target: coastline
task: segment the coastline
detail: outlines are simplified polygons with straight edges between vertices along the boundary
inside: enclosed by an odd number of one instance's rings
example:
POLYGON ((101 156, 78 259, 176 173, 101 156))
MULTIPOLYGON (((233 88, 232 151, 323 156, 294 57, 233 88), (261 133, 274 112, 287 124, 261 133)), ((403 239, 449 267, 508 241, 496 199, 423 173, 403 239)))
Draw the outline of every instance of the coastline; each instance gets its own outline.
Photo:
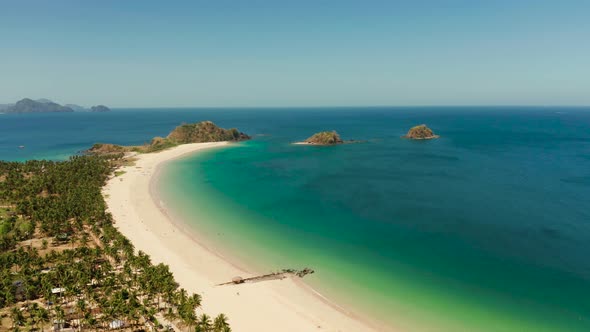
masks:
POLYGON ((183 230, 182 224, 175 221, 161 204, 154 186, 160 169, 165 162, 207 149, 227 145, 226 141, 214 143, 198 143, 182 145, 156 153, 138 155, 135 165, 122 167, 124 173, 109 180, 103 191, 109 210, 115 219, 115 227, 132 242, 136 249, 143 251, 149 255, 154 263, 163 263, 168 264, 178 283, 189 292, 198 293, 203 296, 203 311, 210 315, 226 314, 234 331, 373 331, 379 330, 370 323, 344 311, 296 278, 291 278, 231 286, 214 286, 220 282, 227 281, 236 276, 249 277, 254 276, 230 260, 211 250, 188 231, 183 230))

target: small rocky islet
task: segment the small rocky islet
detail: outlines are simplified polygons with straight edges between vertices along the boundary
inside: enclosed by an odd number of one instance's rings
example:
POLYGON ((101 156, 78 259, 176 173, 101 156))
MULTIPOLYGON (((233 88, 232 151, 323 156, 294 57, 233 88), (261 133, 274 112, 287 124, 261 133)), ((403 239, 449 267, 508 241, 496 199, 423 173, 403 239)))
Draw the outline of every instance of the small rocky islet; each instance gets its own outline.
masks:
POLYGON ((423 124, 412 127, 403 138, 417 140, 426 140, 439 138, 440 136, 435 134, 433 131, 424 124, 423 124))
POLYGON ((344 144, 362 143, 367 141, 349 140, 343 140, 340 136, 336 131, 323 131, 315 134, 303 141, 292 143, 298 145, 309 145, 328 146, 344 144))
POLYGON ((332 145, 343 144, 344 142, 336 131, 322 131, 324 132, 319 132, 311 136, 301 143, 305 144, 316 145, 332 145))

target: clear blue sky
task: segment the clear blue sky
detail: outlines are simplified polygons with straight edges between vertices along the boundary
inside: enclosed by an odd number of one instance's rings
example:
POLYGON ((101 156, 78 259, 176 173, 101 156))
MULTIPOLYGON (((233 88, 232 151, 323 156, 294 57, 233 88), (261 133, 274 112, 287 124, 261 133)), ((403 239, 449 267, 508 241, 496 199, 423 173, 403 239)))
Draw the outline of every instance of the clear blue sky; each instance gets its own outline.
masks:
POLYGON ((427 1, 326 1, 322 0, 266 1, 247 0, 163 1, 0 0, 0 103, 13 102, 23 97, 48 98, 64 103, 93 104, 102 103, 113 106, 251 106, 362 105, 590 105, 590 1, 501 0, 427 1))

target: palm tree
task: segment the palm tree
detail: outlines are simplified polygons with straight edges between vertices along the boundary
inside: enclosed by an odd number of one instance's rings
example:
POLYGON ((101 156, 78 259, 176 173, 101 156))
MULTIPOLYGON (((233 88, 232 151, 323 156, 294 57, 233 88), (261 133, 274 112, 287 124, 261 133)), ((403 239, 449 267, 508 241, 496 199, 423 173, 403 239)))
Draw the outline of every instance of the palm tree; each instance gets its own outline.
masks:
POLYGON ((13 226, 19 219, 27 223, 27 231, 11 230, 11 240, 0 235, 0 307, 11 306, 16 301, 12 276, 7 271, 16 272, 22 283, 22 293, 28 302, 42 297, 44 302, 55 302, 59 298, 62 303, 51 307, 49 312, 34 302, 25 318, 22 311, 17 307, 10 311, 14 330, 29 324, 43 328, 50 316, 61 322, 65 321, 65 313, 61 305, 74 301, 77 315, 81 320, 80 328, 93 328, 117 318, 126 319, 134 326, 142 319, 153 319, 154 315, 163 308, 171 320, 180 320, 190 329, 202 331, 229 331, 226 316, 218 316, 213 323, 208 315, 197 316, 195 310, 201 306, 201 297, 197 294, 189 295, 186 290, 180 289, 168 267, 163 264, 153 265, 149 256, 142 252, 135 255, 133 245, 113 225, 113 217, 107 212, 101 189, 112 170, 111 160, 104 157, 76 157, 65 162, 33 161, 22 163, 0 162, 0 197, 18 213, 7 222, 13 226), (58 238, 64 234, 68 235, 71 247, 63 251, 52 251, 41 257, 35 248, 16 248, 16 244, 36 236, 58 238), (53 287, 63 287, 67 290, 58 295, 50 293, 53 287), (39 273, 44 267, 51 267, 50 273, 39 273), (96 244, 88 248, 88 240, 96 244), (125 268, 121 271, 117 268, 121 263, 125 268), (92 280, 101 280, 97 285, 92 280))
POLYGON ((89 242, 89 238, 87 233, 84 232, 82 235, 82 237, 80 239, 80 243, 83 247, 87 247, 89 242))
POLYGON ((54 308, 55 313, 55 317, 59 324, 60 324, 64 321, 65 317, 65 313, 61 305, 56 305, 54 308))
POLYGON ((43 328, 44 324, 46 324, 50 322, 50 318, 49 314, 47 310, 41 307, 38 307, 34 314, 35 314, 36 319, 37 323, 40 323, 41 325, 41 332, 43 332, 43 328))
POLYGON ((13 328, 17 328, 17 327, 22 325, 24 320, 24 317, 20 309, 16 306, 12 308, 10 312, 11 319, 13 323, 13 328))
POLYGON ((198 325, 201 329, 201 330, 205 332, 209 332, 212 331, 212 327, 213 327, 210 316, 209 316, 206 314, 202 314, 199 320, 198 325))
POLYGON ((197 325, 197 315, 196 315, 193 310, 192 312, 184 313, 186 314, 182 316, 183 322, 188 328, 187 332, 188 331, 190 331, 193 326, 197 325))
MULTIPOLYGON (((83 299, 79 299, 76 304, 76 308, 78 312, 78 317, 85 317, 86 311, 87 313, 87 308, 86 301, 83 299)), ((86 320, 84 319, 85 320, 80 320, 80 329, 81 331, 83 326, 82 322, 86 320)))
POLYGON ((214 332, 227 332, 231 331, 231 329, 228 323, 228 319, 226 315, 222 313, 221 313, 214 319, 213 328, 214 332))
MULTIPOLYGON (((3 296, 4 298, 4 304, 5 306, 9 306, 15 303, 16 300, 12 289, 6 286, 5 289, 3 296)), ((8 279, 8 275, 6 278, 8 279)), ((12 286, 12 285, 13 284, 9 285, 12 286)))
POLYGON ((202 299, 201 295, 197 294, 192 294, 189 299, 189 301, 193 307, 197 308, 201 306, 201 303, 202 299))
POLYGON ((37 327, 38 322, 36 314, 38 307, 38 303, 34 302, 30 307, 28 307, 29 320, 26 322, 32 324, 33 328, 36 329, 37 327))

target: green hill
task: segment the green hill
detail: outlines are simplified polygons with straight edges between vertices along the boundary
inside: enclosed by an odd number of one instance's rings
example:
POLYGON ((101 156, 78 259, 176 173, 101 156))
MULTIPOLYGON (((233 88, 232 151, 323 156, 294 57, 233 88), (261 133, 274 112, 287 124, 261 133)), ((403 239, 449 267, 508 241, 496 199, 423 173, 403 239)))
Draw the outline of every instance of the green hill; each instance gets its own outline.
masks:
POLYGON ((217 142, 227 141, 232 142, 241 141, 250 139, 250 137, 234 128, 230 129, 220 128, 210 121, 205 121, 191 124, 183 124, 172 130, 166 138, 160 137, 154 137, 150 142, 140 146, 124 146, 112 144, 98 143, 95 144, 85 153, 99 155, 108 155, 129 152, 149 153, 164 150, 182 144, 194 143, 217 142))
POLYGON ((227 141, 240 141, 249 139, 250 137, 234 128, 228 129, 220 128, 210 121, 202 121, 202 122, 190 124, 183 124, 175 128, 167 137, 168 140, 177 144, 227 141))
POLYGON ((438 134, 437 136, 430 128, 423 124, 416 126, 412 127, 404 137, 404 138, 421 140, 426 139, 432 139, 439 138, 438 134))
POLYGON ((320 132, 315 134, 304 141, 304 143, 320 145, 331 145, 340 144, 344 143, 337 132, 335 131, 323 131, 325 132, 320 132))

